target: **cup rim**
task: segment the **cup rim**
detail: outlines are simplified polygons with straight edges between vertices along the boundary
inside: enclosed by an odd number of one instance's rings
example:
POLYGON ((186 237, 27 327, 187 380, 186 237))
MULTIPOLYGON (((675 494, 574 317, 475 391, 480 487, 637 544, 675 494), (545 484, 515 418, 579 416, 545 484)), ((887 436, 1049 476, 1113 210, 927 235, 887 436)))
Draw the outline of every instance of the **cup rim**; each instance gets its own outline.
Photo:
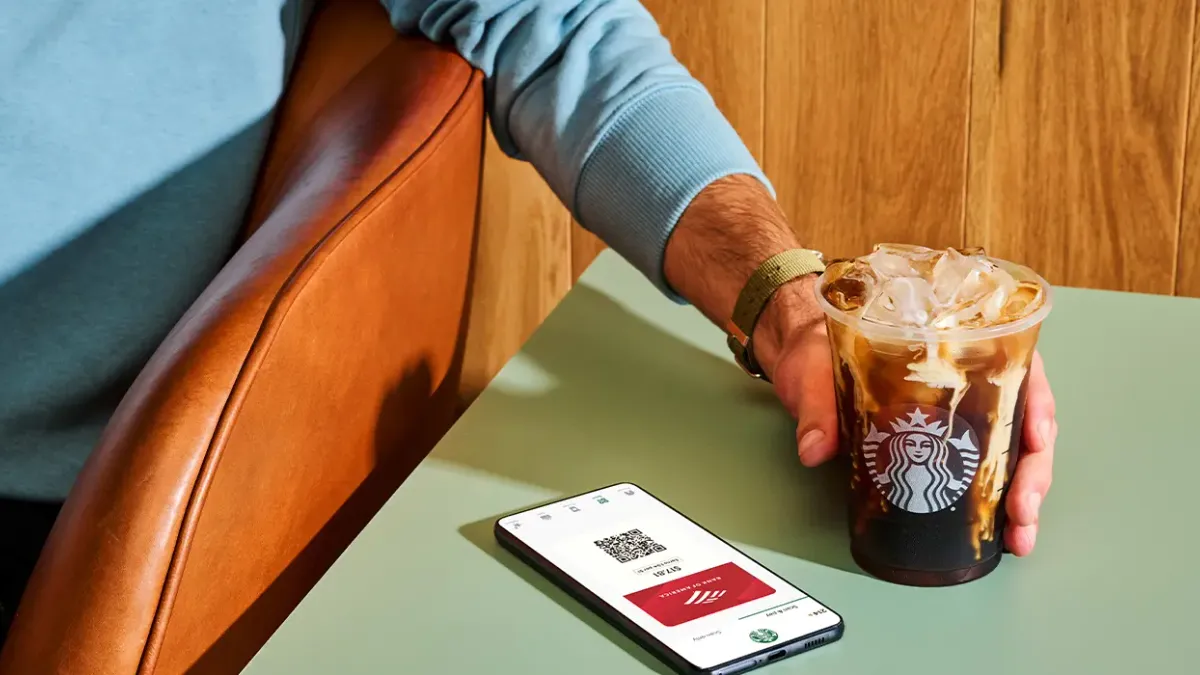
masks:
POLYGON ((1053 288, 1048 282, 1029 267, 1005 260, 989 257, 991 261, 1011 272, 1020 280, 1038 282, 1044 290, 1044 301, 1035 311, 1015 321, 983 327, 960 327, 946 330, 924 327, 908 327, 892 326, 865 321, 833 306, 821 292, 828 272, 823 272, 812 287, 819 305, 827 317, 845 326, 853 327, 858 333, 866 338, 907 342, 962 342, 998 338, 1021 332, 1041 323, 1051 311, 1053 303, 1053 288))

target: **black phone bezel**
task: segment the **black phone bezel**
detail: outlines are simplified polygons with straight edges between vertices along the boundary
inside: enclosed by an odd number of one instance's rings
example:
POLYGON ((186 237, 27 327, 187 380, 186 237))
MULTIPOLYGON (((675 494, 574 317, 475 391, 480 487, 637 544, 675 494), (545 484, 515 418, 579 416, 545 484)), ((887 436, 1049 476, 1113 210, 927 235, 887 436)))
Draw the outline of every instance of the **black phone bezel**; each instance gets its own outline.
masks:
POLYGON ((494 535, 500 545, 542 574, 574 599, 600 616, 640 646, 680 673, 688 675, 714 675, 724 672, 746 672, 770 662, 766 657, 808 640, 811 644, 807 648, 784 654, 785 659, 837 641, 844 635, 844 619, 840 613, 706 528, 636 483, 623 481, 570 496, 559 498, 504 515, 496 519, 493 527, 494 535), (839 618, 836 625, 756 651, 706 669, 696 666, 626 617, 618 610, 538 553, 501 525, 501 520, 623 485, 634 487, 699 528, 710 536, 753 561, 833 613, 839 618), (746 663, 753 658, 755 664, 735 671, 725 671, 728 667, 746 663))

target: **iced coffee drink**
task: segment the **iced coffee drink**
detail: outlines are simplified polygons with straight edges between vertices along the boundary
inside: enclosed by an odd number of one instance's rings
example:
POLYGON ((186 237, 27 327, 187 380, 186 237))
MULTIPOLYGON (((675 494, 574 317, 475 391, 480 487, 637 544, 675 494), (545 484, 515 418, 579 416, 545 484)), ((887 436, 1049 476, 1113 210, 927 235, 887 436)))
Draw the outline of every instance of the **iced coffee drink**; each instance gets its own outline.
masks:
POLYGON ((886 580, 915 585, 947 585, 976 579, 994 569, 1001 557, 1005 513, 1003 502, 1019 453, 1026 382, 1041 323, 1051 309, 1050 287, 1026 267, 989 257, 980 249, 931 250, 923 247, 883 244, 864 257, 831 263, 818 283, 818 301, 825 311, 833 358, 841 443, 852 464, 849 506, 852 554, 863 570, 886 580))

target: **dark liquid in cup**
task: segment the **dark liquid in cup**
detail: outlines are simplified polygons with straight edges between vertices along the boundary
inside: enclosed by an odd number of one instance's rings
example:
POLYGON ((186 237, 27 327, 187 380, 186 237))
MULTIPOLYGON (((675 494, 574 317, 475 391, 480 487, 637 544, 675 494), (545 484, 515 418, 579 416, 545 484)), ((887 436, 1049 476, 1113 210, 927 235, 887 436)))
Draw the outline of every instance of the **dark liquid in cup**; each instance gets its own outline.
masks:
POLYGON ((821 283, 833 356, 842 448, 852 463, 849 508, 852 554, 861 568, 885 580, 914 585, 946 585, 973 580, 994 569, 1000 560, 1005 516, 1003 502, 1020 450, 1026 382, 1042 319, 1049 308, 1048 289, 1032 272, 986 258, 976 251, 969 255, 903 247, 880 247, 871 257, 831 265, 821 283), (978 286, 979 277, 997 277, 978 286))

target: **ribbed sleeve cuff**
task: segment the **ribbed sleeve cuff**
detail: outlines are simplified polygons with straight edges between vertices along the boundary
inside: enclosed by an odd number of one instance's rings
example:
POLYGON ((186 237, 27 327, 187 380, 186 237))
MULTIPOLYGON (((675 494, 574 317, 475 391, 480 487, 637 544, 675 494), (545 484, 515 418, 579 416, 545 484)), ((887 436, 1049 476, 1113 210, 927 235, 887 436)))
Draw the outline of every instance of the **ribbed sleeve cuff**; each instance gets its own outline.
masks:
POLYGON ((666 295, 677 302, 686 302, 668 284, 663 273, 663 260, 666 243, 686 207, 705 186, 727 175, 746 174, 756 177, 773 193, 772 187, 743 142, 703 89, 688 87, 673 87, 652 92, 621 110, 601 134, 581 173, 575 195, 576 218, 645 274, 666 295))

